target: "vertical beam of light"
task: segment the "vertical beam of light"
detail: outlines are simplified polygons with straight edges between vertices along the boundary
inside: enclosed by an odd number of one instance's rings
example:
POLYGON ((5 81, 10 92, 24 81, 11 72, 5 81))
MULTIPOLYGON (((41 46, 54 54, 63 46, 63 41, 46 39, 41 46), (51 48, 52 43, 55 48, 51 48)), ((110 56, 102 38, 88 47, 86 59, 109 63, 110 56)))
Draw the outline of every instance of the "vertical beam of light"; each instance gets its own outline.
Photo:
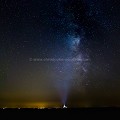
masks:
MULTIPOLYGON (((67 31, 65 34, 66 48, 70 49, 67 52, 67 56, 70 61, 62 61, 62 62, 58 64, 56 62, 56 67, 59 68, 57 72, 57 76, 55 82, 56 87, 60 95, 61 99, 63 105, 66 105, 67 100, 70 93, 71 88, 74 82, 74 78, 76 75, 76 71, 77 67, 81 72, 82 69, 85 73, 87 68, 80 64, 86 60, 82 55, 79 50, 80 44, 83 37, 84 39, 84 36, 80 34, 83 34, 81 33, 77 33, 75 32, 78 27, 73 21, 74 21, 74 17, 71 12, 66 12, 68 11, 63 10, 63 6, 62 6, 59 1, 59 8, 61 8, 59 12, 62 17, 63 15, 64 20, 63 20, 66 24, 67 22, 67 26, 65 26, 65 28, 67 31), (76 61, 72 61, 71 63, 71 61, 73 58, 77 60, 76 61)), ((79 82, 81 80, 80 78, 79 82)), ((61 3, 63 4, 62 1, 61 3)))

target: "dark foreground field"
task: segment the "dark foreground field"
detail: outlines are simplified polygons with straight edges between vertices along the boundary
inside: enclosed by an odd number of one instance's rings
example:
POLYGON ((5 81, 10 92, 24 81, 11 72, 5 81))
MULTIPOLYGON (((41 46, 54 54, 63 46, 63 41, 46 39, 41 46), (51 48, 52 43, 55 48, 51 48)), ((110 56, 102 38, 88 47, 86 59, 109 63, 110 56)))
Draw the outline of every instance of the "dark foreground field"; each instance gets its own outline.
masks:
POLYGON ((61 119, 65 119, 67 120, 73 118, 74 120, 79 118, 80 119, 84 118, 83 119, 87 118, 89 119, 94 117, 95 119, 102 118, 102 119, 106 116, 107 116, 107 120, 111 115, 115 117, 118 115, 119 118, 120 112, 120 108, 116 107, 103 107, 101 108, 64 108, 66 109, 60 108, 49 108, 41 109, 33 108, 35 109, 31 108, 4 108, 6 109, 1 108, 0 110, 0 114, 2 118, 13 119, 13 118, 18 119, 27 119, 31 118, 36 119, 56 119, 54 120, 61 119))

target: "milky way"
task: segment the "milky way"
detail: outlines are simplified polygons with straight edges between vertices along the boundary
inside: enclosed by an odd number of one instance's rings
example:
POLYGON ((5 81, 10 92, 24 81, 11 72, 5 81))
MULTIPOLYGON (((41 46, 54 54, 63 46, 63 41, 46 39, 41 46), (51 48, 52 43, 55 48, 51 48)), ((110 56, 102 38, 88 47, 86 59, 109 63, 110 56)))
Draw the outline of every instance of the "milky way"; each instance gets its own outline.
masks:
MULTIPOLYGON (((84 79, 85 75, 86 71, 87 73, 88 63, 89 59, 88 58, 89 54, 87 52, 86 55, 88 56, 84 56, 80 49, 81 45, 81 41, 84 40, 84 36, 85 37, 83 33, 85 31, 82 31, 82 26, 80 29, 79 27, 80 31, 79 33, 76 33, 77 28, 78 30, 78 25, 74 23, 75 19, 73 15, 69 12, 66 10, 64 10, 64 4, 66 4, 62 1, 59 1, 59 9, 58 14, 62 17, 60 21, 60 22, 62 21, 65 26, 66 22, 68 24, 64 27, 65 37, 61 39, 62 42, 62 39, 66 42, 65 45, 65 49, 69 49, 68 50, 66 54, 67 54, 62 62, 62 63, 57 64, 58 68, 57 78, 55 80, 55 84, 57 89, 58 89, 60 96, 62 100, 62 103, 65 104, 68 96, 70 93, 72 87, 76 86, 76 88, 78 87, 82 92, 84 85, 80 85, 84 79), (69 61, 65 61, 66 57, 68 60, 69 61), (79 76, 79 78, 77 77, 79 76), (79 75, 78 74, 79 72, 79 75)), ((63 33, 62 32, 61 30, 59 34, 63 33)), ((61 57, 60 54, 59 57, 61 57)), ((59 22, 58 24, 60 24, 59 22)), ((64 52, 63 54, 65 54, 64 52)))

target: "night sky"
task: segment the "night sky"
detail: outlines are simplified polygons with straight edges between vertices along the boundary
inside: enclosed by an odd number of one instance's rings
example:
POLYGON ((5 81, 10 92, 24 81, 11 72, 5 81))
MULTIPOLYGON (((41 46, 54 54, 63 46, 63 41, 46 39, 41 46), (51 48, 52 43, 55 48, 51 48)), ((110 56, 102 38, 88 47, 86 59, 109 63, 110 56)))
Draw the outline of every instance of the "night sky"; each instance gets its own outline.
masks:
POLYGON ((0 107, 31 107, 43 107, 50 106, 52 103, 51 107, 60 106, 64 104, 68 105, 68 107, 93 106, 120 106, 120 4, 119 0, 0 0, 0 107))

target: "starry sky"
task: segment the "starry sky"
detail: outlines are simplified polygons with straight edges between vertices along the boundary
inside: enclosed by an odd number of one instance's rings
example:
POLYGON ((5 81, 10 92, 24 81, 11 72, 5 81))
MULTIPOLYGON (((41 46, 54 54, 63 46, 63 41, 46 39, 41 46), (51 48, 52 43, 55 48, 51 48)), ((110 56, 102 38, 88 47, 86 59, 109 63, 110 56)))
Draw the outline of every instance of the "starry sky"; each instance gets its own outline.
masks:
POLYGON ((107 0, 103 1, 99 0, 0 0, 0 107, 11 105, 11 107, 18 106, 24 106, 28 103, 33 103, 41 105, 43 103, 56 103, 51 107, 58 106, 65 104, 72 107, 87 106, 120 106, 120 33, 120 4, 119 0, 107 0))

